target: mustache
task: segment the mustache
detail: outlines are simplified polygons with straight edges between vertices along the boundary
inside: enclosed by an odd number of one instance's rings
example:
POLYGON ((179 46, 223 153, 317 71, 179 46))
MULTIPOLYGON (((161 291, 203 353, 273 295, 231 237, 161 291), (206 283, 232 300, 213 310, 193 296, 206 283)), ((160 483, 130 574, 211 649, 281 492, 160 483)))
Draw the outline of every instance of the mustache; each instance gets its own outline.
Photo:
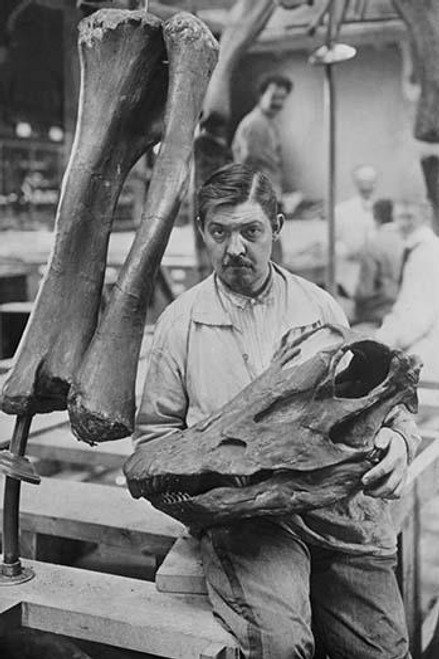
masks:
POLYGON ((249 260, 242 257, 228 257, 223 260, 223 267, 251 267, 252 264, 249 260))

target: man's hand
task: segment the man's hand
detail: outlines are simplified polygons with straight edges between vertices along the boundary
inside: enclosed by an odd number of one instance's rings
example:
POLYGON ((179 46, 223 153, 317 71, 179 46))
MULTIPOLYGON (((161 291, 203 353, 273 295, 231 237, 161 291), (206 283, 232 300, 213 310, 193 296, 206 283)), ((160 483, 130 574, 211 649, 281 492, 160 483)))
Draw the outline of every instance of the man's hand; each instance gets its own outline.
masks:
POLYGON ((395 499, 400 498, 406 481, 408 464, 408 456, 406 444, 402 436, 398 433, 389 428, 382 428, 377 435, 374 442, 375 448, 386 451, 384 456, 377 465, 372 468, 363 476, 362 481, 365 493, 370 496, 380 498, 395 499))

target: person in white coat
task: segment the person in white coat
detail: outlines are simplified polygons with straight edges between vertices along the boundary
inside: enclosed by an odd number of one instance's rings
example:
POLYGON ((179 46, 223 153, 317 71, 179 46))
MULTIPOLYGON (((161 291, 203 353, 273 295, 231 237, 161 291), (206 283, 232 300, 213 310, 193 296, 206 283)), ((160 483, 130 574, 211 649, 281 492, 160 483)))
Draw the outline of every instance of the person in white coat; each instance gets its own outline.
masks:
POLYGON ((355 293, 359 275, 360 265, 360 256, 369 241, 376 234, 376 227, 373 215, 373 206, 377 181, 377 172, 372 165, 361 165, 352 170, 352 178, 356 192, 355 196, 336 205, 335 212, 336 248, 337 258, 337 282, 348 297, 353 298, 355 293))
POLYGON ((394 218, 405 242, 399 294, 390 312, 384 319, 381 327, 375 337, 395 348, 400 348, 420 356, 424 363, 422 379, 439 381, 439 239, 431 229, 431 210, 427 203, 414 199, 399 201, 395 206, 394 218))

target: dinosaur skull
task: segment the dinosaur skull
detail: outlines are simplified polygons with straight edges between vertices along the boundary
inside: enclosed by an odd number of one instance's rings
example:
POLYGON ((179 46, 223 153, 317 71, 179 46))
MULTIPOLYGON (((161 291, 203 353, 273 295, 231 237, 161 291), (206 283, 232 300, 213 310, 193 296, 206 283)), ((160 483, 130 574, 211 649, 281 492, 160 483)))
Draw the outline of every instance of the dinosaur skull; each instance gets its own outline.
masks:
POLYGON ((135 498, 145 497, 156 507, 193 528, 235 521, 241 518, 264 515, 286 515, 328 505, 361 489, 361 477, 377 457, 373 442, 388 413, 395 405, 403 403, 412 411, 416 411, 416 386, 421 365, 418 358, 390 348, 339 326, 325 325, 292 341, 287 334, 268 369, 215 414, 194 426, 140 446, 128 460, 124 469, 130 491, 135 498))

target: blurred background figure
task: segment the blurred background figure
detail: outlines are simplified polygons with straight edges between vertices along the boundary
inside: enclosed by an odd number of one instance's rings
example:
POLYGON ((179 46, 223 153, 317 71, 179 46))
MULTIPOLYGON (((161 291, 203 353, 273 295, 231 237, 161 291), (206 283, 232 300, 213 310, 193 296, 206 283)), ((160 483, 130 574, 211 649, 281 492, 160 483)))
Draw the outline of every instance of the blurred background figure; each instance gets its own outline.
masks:
POLYGON ((355 168, 352 173, 353 182, 356 189, 355 196, 337 205, 335 210, 336 220, 336 232, 339 254, 348 258, 357 258, 369 237, 375 233, 375 224, 372 210, 377 180, 377 171, 370 165, 362 165, 355 168))
MULTIPOLYGON (((233 158, 236 163, 244 164, 262 172, 269 177, 275 190, 280 212, 293 213, 303 198, 301 193, 295 192, 283 194, 284 167, 280 134, 277 119, 284 107, 287 98, 292 91, 294 86, 292 81, 288 77, 278 74, 271 74, 263 79, 259 86, 258 93, 258 102, 251 112, 244 116, 237 128, 232 143, 233 158)), ((279 263, 283 260, 282 244, 279 240, 273 244, 272 259, 279 263)))
POLYGON ((372 210, 377 180, 377 171, 372 165, 359 165, 352 172, 352 178, 356 191, 355 196, 338 204, 335 209, 336 252, 337 256, 337 281, 341 294, 353 300, 358 280, 359 272, 359 257, 367 242, 374 236, 376 228, 372 210))
POLYGON ((376 228, 376 234, 368 240, 359 255, 360 268, 358 281, 354 296, 355 302, 354 323, 366 323, 376 327, 380 326, 385 316, 390 312, 398 294, 399 289, 404 246, 403 239, 393 218, 393 202, 389 199, 379 199, 373 205, 372 210, 376 228))
POLYGON ((427 202, 414 199, 408 199, 396 202, 394 212, 395 222, 404 240, 401 274, 401 286, 395 303, 390 312, 385 317, 382 325, 376 335, 377 339, 395 348, 400 348, 419 355, 424 363, 422 379, 439 381, 439 239, 434 233, 431 227, 431 209, 427 202))
POLYGON ((244 116, 237 128, 232 143, 232 149, 235 163, 245 164, 266 174, 270 179, 275 190, 278 201, 281 202, 283 185, 283 166, 280 134, 276 119, 284 107, 286 99, 293 89, 293 82, 288 78, 281 75, 273 74, 263 79, 258 89, 258 102, 251 112, 244 116))

